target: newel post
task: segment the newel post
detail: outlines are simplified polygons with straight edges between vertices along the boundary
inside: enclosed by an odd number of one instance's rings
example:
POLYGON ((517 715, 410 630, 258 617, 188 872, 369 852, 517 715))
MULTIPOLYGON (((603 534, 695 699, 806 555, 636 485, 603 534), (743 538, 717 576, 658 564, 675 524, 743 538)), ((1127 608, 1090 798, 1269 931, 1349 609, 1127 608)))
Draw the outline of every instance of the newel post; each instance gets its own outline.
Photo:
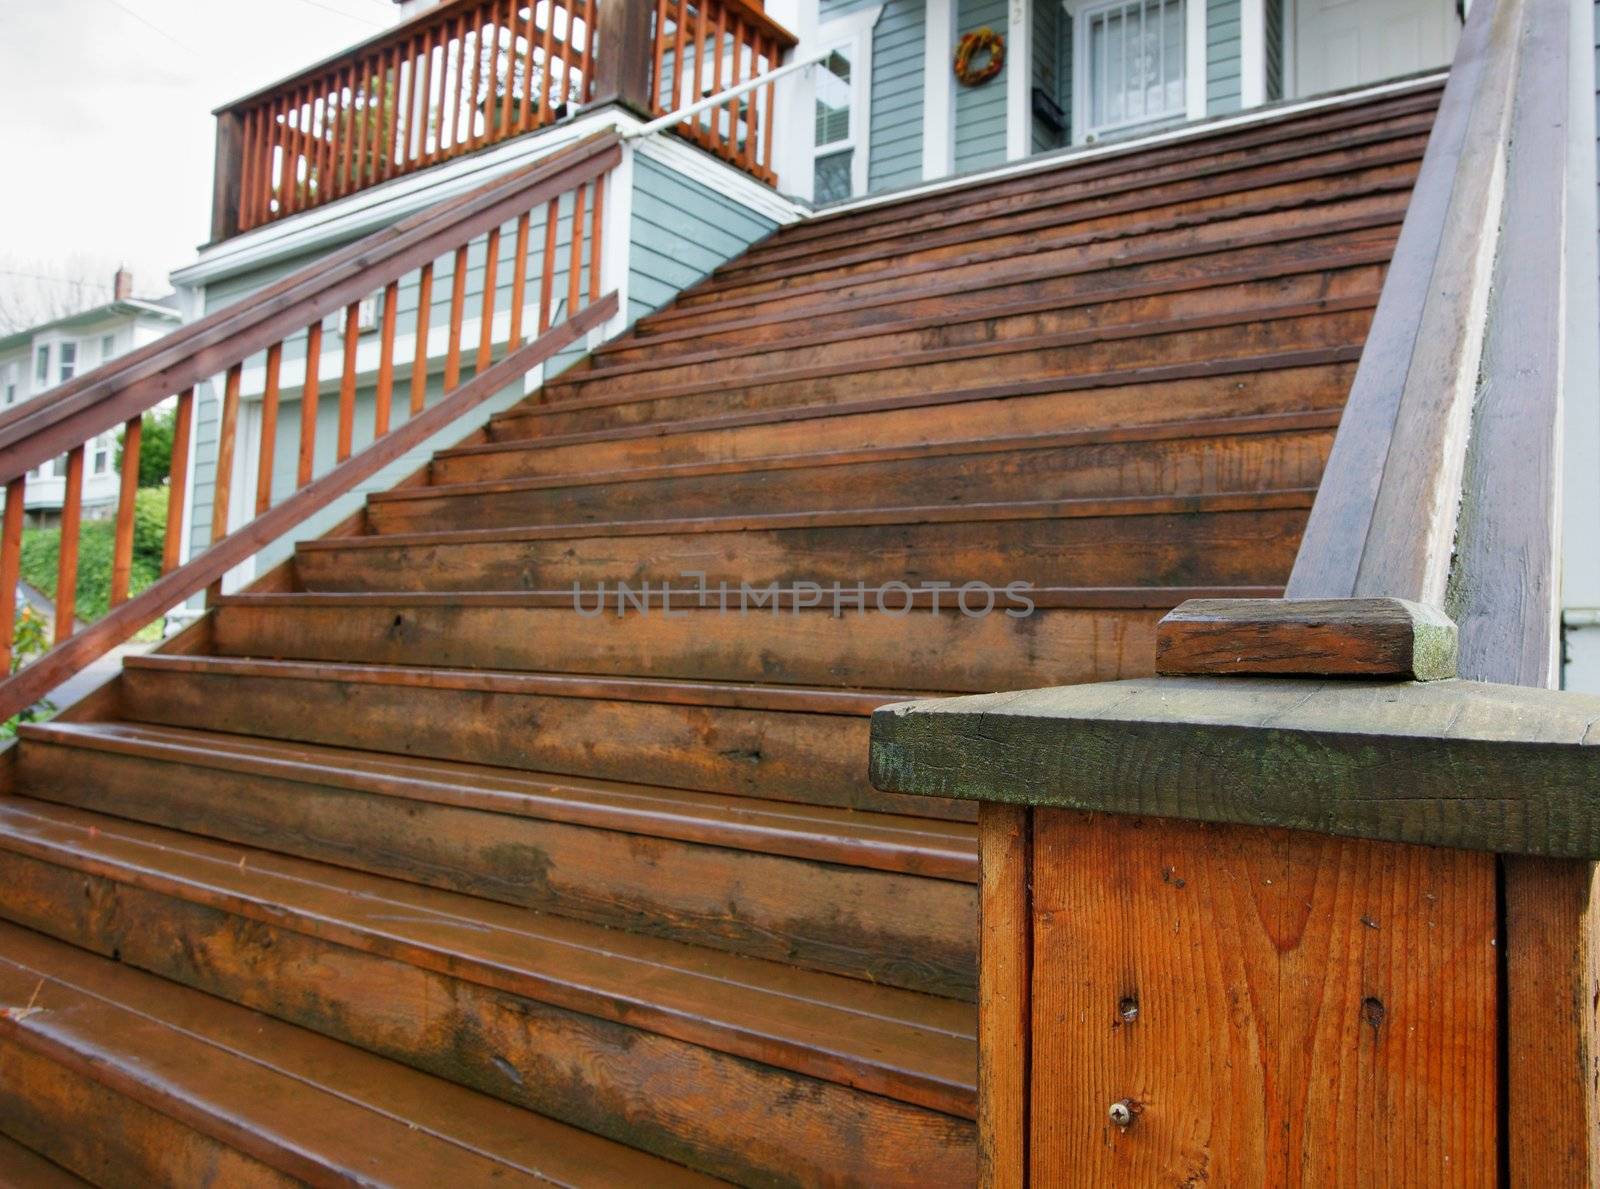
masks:
POLYGON ((656 5, 649 0, 606 0, 598 7, 596 81, 593 104, 618 103, 646 118, 656 115, 653 95, 654 19, 656 5))
MULTIPOLYGON (((873 719, 873 782, 883 789, 980 801, 981 887, 979 1140, 982 1181, 987 1186, 1131 1184, 1495 1185, 1511 1165, 1504 1131, 1507 1061, 1571 1061, 1507 1009, 1507 989, 1544 972, 1501 965, 1504 924, 1499 855, 1589 859, 1600 852, 1600 698, 1456 679, 1456 626, 1438 610, 1394 599, 1202 601, 1183 605, 1161 624, 1156 678, 905 704, 879 710, 873 719)), ((1593 963, 1584 935, 1544 938, 1552 964, 1593 963)), ((1548 1152, 1522 1151, 1515 1166, 1571 1169, 1553 1133, 1548 1152)))
POLYGON ((243 164, 243 118, 238 112, 224 111, 217 114, 211 242, 218 242, 237 234, 240 228, 241 183, 243 164))

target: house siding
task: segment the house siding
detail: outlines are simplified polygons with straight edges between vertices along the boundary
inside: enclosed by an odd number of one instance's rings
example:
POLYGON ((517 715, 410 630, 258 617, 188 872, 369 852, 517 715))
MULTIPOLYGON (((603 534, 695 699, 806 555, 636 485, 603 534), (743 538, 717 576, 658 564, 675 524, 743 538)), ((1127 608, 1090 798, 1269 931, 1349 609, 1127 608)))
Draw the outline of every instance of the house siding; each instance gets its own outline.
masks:
POLYGON ((1213 115, 1237 111, 1241 105, 1241 31, 1240 0, 1210 0, 1206 15, 1207 45, 1206 61, 1207 73, 1207 114, 1213 115))
POLYGON ((924 63, 926 0, 888 0, 872 35, 872 88, 869 134, 869 191, 919 182, 922 174, 924 63))
MULTIPOLYGON (((956 86, 955 147, 954 162, 957 173, 1003 164, 1006 159, 1007 79, 1010 71, 1020 66, 1009 58, 998 76, 978 87, 956 86)), ((1004 35, 1008 27, 1008 7, 1005 0, 959 0, 957 12, 957 37, 987 26, 1004 35)))

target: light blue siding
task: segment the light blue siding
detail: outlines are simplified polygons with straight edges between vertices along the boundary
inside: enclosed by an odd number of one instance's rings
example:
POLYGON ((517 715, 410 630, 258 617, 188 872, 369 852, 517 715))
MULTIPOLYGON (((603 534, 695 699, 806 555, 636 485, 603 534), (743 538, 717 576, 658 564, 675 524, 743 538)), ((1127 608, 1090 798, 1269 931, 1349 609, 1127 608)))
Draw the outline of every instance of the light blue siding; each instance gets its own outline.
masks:
POLYGON ((1241 43, 1240 0, 1210 0, 1207 9, 1207 113, 1212 115, 1236 111, 1241 107, 1241 43))
MULTIPOLYGON (((999 74, 980 86, 968 87, 956 82, 955 169, 958 173, 1003 164, 1006 158, 1007 79, 1010 71, 1017 68, 1028 69, 1028 63, 1017 64, 1009 59, 999 74)), ((989 27, 1004 37, 1008 31, 1008 6, 1005 0, 958 0, 957 19, 957 38, 982 27, 989 27)))
POLYGON ((870 191, 914 183, 922 177, 924 62, 926 22, 926 0, 888 0, 872 34, 872 91, 870 108, 868 177, 870 191))

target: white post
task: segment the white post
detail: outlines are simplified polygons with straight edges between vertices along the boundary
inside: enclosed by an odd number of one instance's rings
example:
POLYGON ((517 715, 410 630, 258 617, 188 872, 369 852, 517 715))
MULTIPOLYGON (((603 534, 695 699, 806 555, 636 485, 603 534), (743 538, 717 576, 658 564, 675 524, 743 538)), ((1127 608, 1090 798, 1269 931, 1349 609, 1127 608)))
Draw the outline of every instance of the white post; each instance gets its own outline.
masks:
POLYGON ((923 173, 924 181, 946 177, 954 171, 954 82, 952 66, 956 23, 956 0, 927 0, 924 72, 923 173))
POLYGON ((629 323, 629 282, 631 274, 631 231, 634 190, 634 166, 637 149, 634 143, 624 141, 620 161, 605 179, 606 203, 604 223, 601 229, 602 242, 601 292, 617 292, 619 304, 617 315, 588 333, 588 344, 591 349, 620 333, 629 323))
MULTIPOLYGON (((774 153, 780 193, 810 202, 814 193, 813 167, 815 128, 815 70, 803 70, 783 77, 775 84, 774 105, 774 153)), ((790 55, 790 61, 808 58, 820 51, 818 39, 818 3, 814 0, 799 4, 794 0, 770 0, 766 9, 769 15, 796 33, 797 43, 790 55)))
POLYGON ((1007 127, 1007 160, 1014 161, 1029 157, 1032 152, 1032 93, 1031 7, 1033 2, 1055 3, 1059 0, 1009 0, 1009 30, 1006 49, 1007 127))
POLYGON ((1266 102, 1266 25, 1265 0, 1242 0, 1240 10, 1241 26, 1241 107, 1248 110, 1266 102))
POLYGON ((1185 55, 1186 99, 1186 117, 1190 120, 1204 119, 1207 113, 1207 0, 1190 0, 1186 6, 1185 55))

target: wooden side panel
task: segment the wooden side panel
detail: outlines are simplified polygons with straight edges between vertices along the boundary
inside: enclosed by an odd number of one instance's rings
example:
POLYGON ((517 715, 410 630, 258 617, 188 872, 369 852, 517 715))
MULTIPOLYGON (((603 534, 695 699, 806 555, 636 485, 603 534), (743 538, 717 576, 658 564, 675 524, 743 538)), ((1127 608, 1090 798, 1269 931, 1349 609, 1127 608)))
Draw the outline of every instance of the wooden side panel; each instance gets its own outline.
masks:
POLYGON ((1493 856, 1289 832, 1036 809, 1034 824, 1032 1174, 1033 1184, 1268 1184, 1479 1185, 1497 1180, 1495 879, 1493 856))
POLYGON ((1020 1189, 1028 1183, 1027 1081, 1030 1050, 1031 972, 1030 871, 1032 855, 1031 809, 991 802, 982 804, 979 811, 981 935, 980 939, 979 1096, 978 1140, 980 1183, 991 1189, 1020 1189))

